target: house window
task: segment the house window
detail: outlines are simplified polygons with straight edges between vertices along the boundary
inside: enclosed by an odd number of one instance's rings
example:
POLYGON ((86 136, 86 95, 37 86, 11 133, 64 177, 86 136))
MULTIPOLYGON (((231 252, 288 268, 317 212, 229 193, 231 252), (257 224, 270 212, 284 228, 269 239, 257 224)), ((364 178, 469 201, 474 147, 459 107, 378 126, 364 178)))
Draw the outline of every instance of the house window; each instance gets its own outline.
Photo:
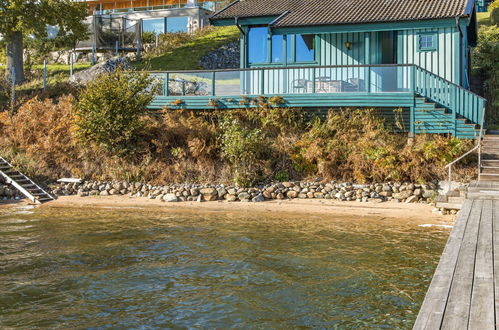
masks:
POLYGON ((249 64, 283 64, 286 58, 286 63, 290 64, 299 63, 306 63, 315 62, 316 48, 315 35, 311 34, 298 35, 271 35, 267 27, 251 27, 248 33, 248 58, 249 64), (286 47, 284 44, 286 41, 286 47))
POLYGON ((156 19, 144 19, 143 22, 143 31, 146 32, 153 32, 156 34, 164 33, 165 29, 165 22, 164 18, 158 18, 156 19))
POLYGON ((167 25, 166 23, 167 29, 166 27, 166 32, 171 33, 184 32, 188 32, 188 19, 187 15, 182 17, 168 17, 166 20, 167 25))
POLYGON ((254 27, 250 29, 248 35, 248 57, 249 63, 264 63, 268 62, 267 53, 268 55, 268 31, 267 27, 254 27))
POLYGON ((419 51, 433 51, 437 49, 437 41, 436 34, 430 33, 432 34, 420 34, 419 37, 419 42, 418 47, 419 51))
POLYGON ((272 53, 271 54, 272 63, 282 63, 283 61, 283 52, 284 54, 283 47, 284 43, 282 35, 272 35, 271 44, 271 49, 272 53))
POLYGON ((306 35, 295 35, 295 56, 296 62, 311 62, 315 60, 315 41, 314 43, 315 36, 310 34, 306 35))

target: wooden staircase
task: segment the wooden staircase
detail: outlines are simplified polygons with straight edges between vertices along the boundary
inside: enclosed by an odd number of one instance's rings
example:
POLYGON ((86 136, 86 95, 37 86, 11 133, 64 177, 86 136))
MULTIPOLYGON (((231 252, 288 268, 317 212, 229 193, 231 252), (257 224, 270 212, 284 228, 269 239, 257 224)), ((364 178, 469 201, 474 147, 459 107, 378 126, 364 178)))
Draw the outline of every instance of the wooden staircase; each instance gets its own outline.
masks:
POLYGON ((488 130, 482 141, 481 152, 481 157, 479 177, 478 181, 473 181, 468 187, 466 196, 468 199, 489 200, 499 200, 499 131, 494 131, 488 130))
POLYGON ((488 131, 482 142, 481 155, 481 164, 480 168, 479 181, 499 181, 499 131, 488 131))
POLYGON ((29 178, 16 169, 7 161, 4 158, 0 157, 0 176, 4 177, 7 184, 11 184, 27 198, 33 202, 39 204, 53 200, 55 198, 35 183, 29 178))
POLYGON ((461 116, 457 116, 455 120, 452 111, 445 107, 424 97, 417 97, 415 104, 415 132, 419 134, 424 133, 451 134, 461 138, 472 139, 478 139, 480 132, 480 126, 461 116))

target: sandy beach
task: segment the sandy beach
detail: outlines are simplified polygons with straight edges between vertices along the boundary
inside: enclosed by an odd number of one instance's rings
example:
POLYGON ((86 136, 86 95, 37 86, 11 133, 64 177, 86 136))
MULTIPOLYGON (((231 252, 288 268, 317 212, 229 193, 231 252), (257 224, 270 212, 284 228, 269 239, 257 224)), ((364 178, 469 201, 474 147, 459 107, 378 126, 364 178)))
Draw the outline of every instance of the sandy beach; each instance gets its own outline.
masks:
MULTIPOLYGON (((426 204, 412 204, 391 202, 379 203, 372 203, 344 202, 332 200, 298 199, 279 201, 275 200, 257 203, 228 202, 224 201, 204 202, 189 202, 167 203, 152 199, 120 196, 90 197, 64 196, 54 201, 41 205, 42 208, 66 208, 71 207, 88 208, 139 209, 152 209, 175 213, 181 212, 236 213, 254 214, 259 213, 274 213, 282 215, 288 214, 294 216, 306 215, 349 216, 372 218, 394 219, 409 221, 418 224, 427 224, 448 225, 453 223, 455 215, 441 215, 433 213, 433 206, 426 204)), ((28 203, 24 201, 13 203, 1 203, 0 207, 9 207, 28 203)))

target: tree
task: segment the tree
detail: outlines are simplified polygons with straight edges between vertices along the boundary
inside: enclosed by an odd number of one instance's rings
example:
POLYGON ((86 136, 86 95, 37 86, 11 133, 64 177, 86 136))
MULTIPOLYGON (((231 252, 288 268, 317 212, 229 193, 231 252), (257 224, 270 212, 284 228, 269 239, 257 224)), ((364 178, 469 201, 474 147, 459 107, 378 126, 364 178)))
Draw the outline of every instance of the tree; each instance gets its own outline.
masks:
POLYGON ((70 36, 76 41, 86 36, 87 29, 83 21, 87 14, 86 4, 82 2, 74 2, 71 0, 0 0, 0 34, 5 39, 6 47, 6 78, 10 79, 12 67, 15 69, 17 83, 24 81, 23 60, 23 51, 24 49, 23 38, 31 35, 35 37, 47 37, 47 25, 58 26, 60 33, 70 36))

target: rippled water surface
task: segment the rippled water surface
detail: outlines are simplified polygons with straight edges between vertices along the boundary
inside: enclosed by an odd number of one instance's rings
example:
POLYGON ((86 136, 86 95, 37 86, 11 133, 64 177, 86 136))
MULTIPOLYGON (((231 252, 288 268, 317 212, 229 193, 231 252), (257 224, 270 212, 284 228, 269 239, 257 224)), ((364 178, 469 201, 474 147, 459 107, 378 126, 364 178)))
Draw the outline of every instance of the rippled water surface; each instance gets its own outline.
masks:
POLYGON ((230 213, 170 213, 157 209, 24 209, 18 208, 0 208, 0 327, 157 328, 298 328, 411 328, 448 235, 448 230, 421 227, 402 221, 395 222, 380 218, 366 219, 311 216, 258 215, 230 213))

